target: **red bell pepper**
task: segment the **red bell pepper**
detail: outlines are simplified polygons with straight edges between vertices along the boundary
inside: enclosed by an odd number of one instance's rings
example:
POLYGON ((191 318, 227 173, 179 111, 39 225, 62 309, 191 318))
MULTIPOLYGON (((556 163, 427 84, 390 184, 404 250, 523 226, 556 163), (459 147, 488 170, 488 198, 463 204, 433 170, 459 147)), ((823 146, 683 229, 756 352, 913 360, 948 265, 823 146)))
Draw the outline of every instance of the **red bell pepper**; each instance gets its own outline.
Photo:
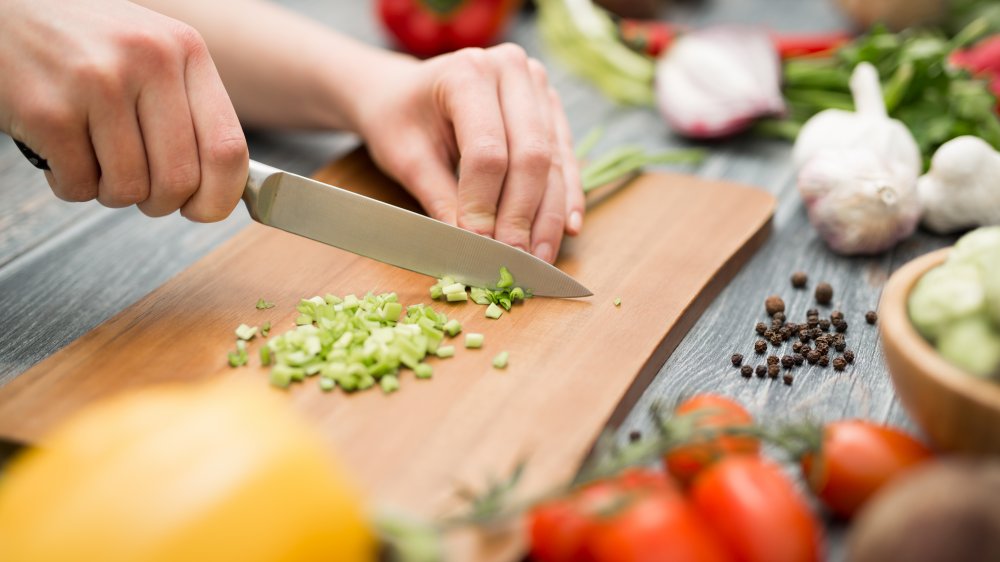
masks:
POLYGON ((494 42, 519 4, 520 0, 378 0, 377 5, 378 15, 383 25, 401 48, 417 56, 428 57, 467 47, 487 47, 494 42))
POLYGON ((950 61, 954 66, 968 70, 973 76, 980 77, 989 81, 991 91, 997 99, 997 111, 1000 115, 1000 33, 982 40, 967 49, 953 51, 950 57, 950 61))

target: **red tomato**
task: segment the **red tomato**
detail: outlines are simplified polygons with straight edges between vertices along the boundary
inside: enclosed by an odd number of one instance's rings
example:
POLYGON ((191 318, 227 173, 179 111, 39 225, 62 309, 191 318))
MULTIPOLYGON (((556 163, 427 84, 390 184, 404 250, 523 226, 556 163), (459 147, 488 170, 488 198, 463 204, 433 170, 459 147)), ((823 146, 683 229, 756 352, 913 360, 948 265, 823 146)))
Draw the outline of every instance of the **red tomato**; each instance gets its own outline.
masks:
POLYGON ((907 434, 894 428, 860 420, 848 420, 830 423, 824 427, 821 446, 816 454, 807 453, 800 458, 802 471, 812 490, 827 507, 838 516, 849 518, 876 492, 885 484, 914 466, 932 457, 932 452, 923 444, 907 434))
POLYGON ((730 560, 705 525, 676 488, 661 472, 645 469, 632 469, 615 478, 596 482, 568 496, 536 506, 529 515, 529 525, 532 559, 541 562, 644 562, 725 561, 730 560))
MULTIPOLYGON (((704 469, 724 456, 736 454, 747 454, 756 455, 759 451, 759 443, 756 438, 748 436, 721 436, 704 440, 695 440, 686 445, 675 448, 665 455, 664 461, 668 471, 683 484, 687 485, 704 469)), ((719 429, 751 425, 753 421, 751 415, 739 404, 728 398, 713 394, 699 394, 681 403, 674 411, 674 415, 685 415, 702 411, 707 412, 695 421, 695 426, 701 428, 715 428, 719 429)))
POLYGON ((377 6, 378 14, 383 25, 403 49, 417 56, 428 57, 467 47, 486 47, 494 42, 512 13, 519 4, 519 0, 379 0, 377 6))
POLYGON ((726 545, 735 559, 741 562, 807 562, 820 560, 821 525, 793 484, 777 465, 756 456, 741 455, 727 457, 706 470, 694 481, 690 491, 690 497, 694 507, 726 545))

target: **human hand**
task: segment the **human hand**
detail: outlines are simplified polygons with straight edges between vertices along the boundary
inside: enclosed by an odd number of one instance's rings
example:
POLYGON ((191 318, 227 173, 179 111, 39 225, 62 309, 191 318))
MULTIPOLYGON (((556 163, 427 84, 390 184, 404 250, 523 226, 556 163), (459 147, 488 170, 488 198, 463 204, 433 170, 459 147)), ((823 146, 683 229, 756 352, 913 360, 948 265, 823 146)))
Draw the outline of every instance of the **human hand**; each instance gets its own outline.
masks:
POLYGON ((5 0, 0 8, 0 129, 31 147, 50 163, 46 177, 55 195, 67 201, 85 201, 94 199, 111 208, 136 204, 148 216, 162 216, 179 209, 184 216, 197 222, 224 219, 240 200, 248 169, 248 151, 239 121, 201 37, 189 26, 123 0, 5 0))
POLYGON ((575 235, 581 230, 584 200, 569 127, 558 96, 548 84, 544 68, 516 45, 506 44, 488 49, 467 49, 420 62, 396 56, 379 65, 376 76, 362 80, 366 85, 355 95, 354 126, 365 139, 376 162, 415 196, 430 216, 528 251, 547 262, 555 261, 564 233, 575 235))

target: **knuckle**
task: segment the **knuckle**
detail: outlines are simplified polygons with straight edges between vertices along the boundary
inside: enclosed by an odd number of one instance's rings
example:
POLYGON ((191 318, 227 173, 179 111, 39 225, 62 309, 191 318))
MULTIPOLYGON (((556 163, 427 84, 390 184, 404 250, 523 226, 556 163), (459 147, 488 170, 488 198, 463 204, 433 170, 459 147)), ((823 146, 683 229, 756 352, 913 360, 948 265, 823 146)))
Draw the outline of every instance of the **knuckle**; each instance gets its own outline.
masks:
POLYGON ((172 43, 181 49, 182 52, 188 55, 193 55, 202 54, 207 52, 207 47, 203 37, 194 27, 178 21, 174 22, 170 30, 170 34, 172 37, 172 43))
POLYGON ((47 103, 41 100, 34 100, 25 104, 19 116, 23 124, 25 131, 33 133, 37 131, 46 134, 63 132, 73 128, 77 120, 76 113, 69 105, 61 103, 47 103))
POLYGON ((524 48, 516 44, 507 42, 492 48, 492 51, 499 57, 502 62, 509 64, 515 64, 522 65, 527 64, 528 56, 524 48))
POLYGON ((218 139, 206 147, 205 156, 208 166, 230 169, 240 168, 246 166, 249 159, 248 149, 246 141, 242 134, 238 135, 235 134, 218 139))
POLYGON ((531 58, 527 62, 530 73, 535 81, 543 87, 548 88, 548 74, 546 69, 542 63, 535 59, 531 58))
POLYGON ((153 191, 171 200, 185 200, 197 190, 201 180, 200 169, 197 160, 176 166, 157 177, 154 176, 153 191))
POLYGON ((501 176, 506 173, 508 165, 508 156, 506 144, 497 139, 489 138, 481 138, 473 142, 463 156, 468 159, 470 171, 473 173, 491 176, 501 176))
POLYGON ((124 207, 140 203, 148 197, 149 189, 148 180, 143 177, 137 177, 133 178, 123 178, 105 183, 103 187, 99 192, 98 198, 102 205, 110 207, 124 207))
POLYGON ((553 152, 551 143, 547 140, 536 138, 525 140, 516 150, 514 155, 515 163, 529 170, 534 171, 547 170, 552 162, 553 152))
POLYGON ((107 98, 118 98, 126 89, 126 81, 129 74, 126 68, 126 63, 121 60, 85 60, 76 64, 71 68, 70 72, 76 83, 81 85, 100 96, 107 98))
POLYGON ((78 181, 74 182, 65 182, 57 184, 53 191, 59 199, 70 202, 84 202, 94 200, 98 194, 98 189, 95 182, 87 181, 78 181))

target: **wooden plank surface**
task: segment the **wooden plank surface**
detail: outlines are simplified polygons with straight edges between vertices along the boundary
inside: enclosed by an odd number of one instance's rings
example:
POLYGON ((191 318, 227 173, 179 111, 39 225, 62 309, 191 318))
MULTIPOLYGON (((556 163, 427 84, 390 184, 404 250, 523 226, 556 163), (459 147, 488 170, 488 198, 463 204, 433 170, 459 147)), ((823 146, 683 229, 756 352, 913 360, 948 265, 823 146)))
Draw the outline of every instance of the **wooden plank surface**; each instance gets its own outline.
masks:
MULTIPOLYGON (((462 322, 466 330, 486 334, 483 350, 461 350, 454 359, 433 361, 436 375, 431 382, 402 377, 402 391, 386 397, 379 392, 323 394, 312 379, 288 392, 290 400, 324 435, 377 501, 429 516, 444 514, 456 505, 458 486, 473 486, 491 474, 508 471, 524 456, 530 457, 524 492, 552 485, 570 477, 623 397, 635 399, 710 299, 764 239, 775 200, 763 191, 681 175, 647 174, 605 197, 588 211, 586 233, 568 243, 557 264, 595 292, 591 299, 534 299, 494 321, 483 317, 483 306, 435 304, 462 322), (491 368, 491 357, 503 349, 510 352, 510 366, 502 372, 491 368)), ((297 299, 314 295, 396 291, 402 303, 428 302, 429 278, 259 225, 254 225, 147 297, 0 389, 0 435, 30 442, 81 405, 125 389, 161 381, 213 377, 255 377, 267 385, 265 372, 257 367, 232 370, 225 363, 225 352, 233 347, 233 327, 242 322, 258 325, 270 319, 278 332, 293 326, 297 299), (278 303, 275 309, 258 312, 253 306, 259 296, 278 303)), ((323 170, 317 178, 391 199, 397 189, 361 155, 323 170)))

